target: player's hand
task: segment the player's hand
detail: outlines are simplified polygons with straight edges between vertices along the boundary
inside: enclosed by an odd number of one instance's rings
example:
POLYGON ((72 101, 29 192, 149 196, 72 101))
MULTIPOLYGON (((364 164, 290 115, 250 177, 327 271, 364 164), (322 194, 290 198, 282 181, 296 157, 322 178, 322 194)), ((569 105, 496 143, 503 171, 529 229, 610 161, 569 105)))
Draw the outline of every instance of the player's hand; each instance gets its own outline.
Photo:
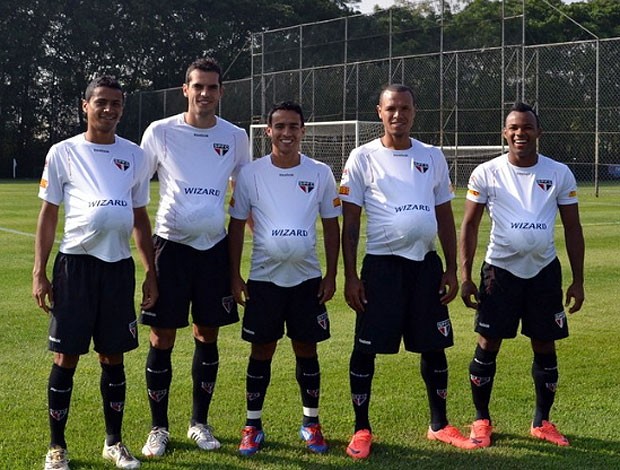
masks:
POLYGON ((573 283, 567 288, 566 295, 565 306, 568 307, 570 306, 569 311, 570 314, 574 313, 580 310, 582 306, 585 299, 584 289, 582 284, 573 283), (571 307, 570 305, 572 299, 573 303, 571 307))
POLYGON ((459 288, 457 279, 456 272, 445 272, 442 276, 439 292, 441 296, 440 301, 442 305, 446 305, 452 301, 456 297, 459 288))
POLYGON ((249 295, 246 283, 244 281, 241 277, 236 277, 231 280, 231 288, 234 299, 236 303, 240 305, 245 307, 247 299, 249 301, 249 295))
POLYGON ((466 306, 473 309, 477 309, 479 305, 478 290, 475 284, 470 280, 466 280, 461 285, 461 297, 463 301, 466 306))
POLYGON ((336 282, 334 276, 327 276, 321 280, 318 293, 319 303, 323 304, 332 299, 334 294, 336 290, 336 282))
POLYGON ((158 296, 158 286, 155 274, 148 272, 142 285, 142 301, 140 305, 142 310, 148 310, 155 306, 158 296))
POLYGON ((41 276, 37 276, 33 277, 33 281, 32 294, 39 308, 43 310, 47 313, 49 313, 53 307, 53 293, 51 284, 48 279, 45 275, 41 276))
POLYGON ((359 278, 355 277, 356 278, 345 278, 345 299, 350 308, 351 308, 357 312, 363 312, 365 309, 365 305, 367 301, 365 294, 364 284, 359 278))

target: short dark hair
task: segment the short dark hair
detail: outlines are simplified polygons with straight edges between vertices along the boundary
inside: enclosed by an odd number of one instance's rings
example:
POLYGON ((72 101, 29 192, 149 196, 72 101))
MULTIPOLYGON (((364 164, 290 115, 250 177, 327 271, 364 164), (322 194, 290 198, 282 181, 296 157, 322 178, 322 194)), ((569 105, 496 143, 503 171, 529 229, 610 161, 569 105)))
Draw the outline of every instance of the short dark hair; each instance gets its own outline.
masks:
POLYGON ((516 101, 510 108, 507 115, 513 112, 531 112, 535 116, 537 127, 541 128, 540 119, 538 115, 532 106, 526 103, 521 101, 516 101))
POLYGON ((302 128, 304 125, 304 117, 303 112, 301 107, 298 103, 291 101, 283 101, 278 103, 274 104, 269 112, 267 122, 270 127, 272 122, 272 117, 274 113, 281 110, 290 111, 294 111, 300 116, 302 128))
POLYGON ((406 85, 402 84, 390 84, 382 88, 379 98, 379 104, 384 93, 388 91, 398 93, 409 93, 412 98, 414 106, 416 106, 416 97, 414 92, 412 88, 406 85))
POLYGON ((222 83, 222 73, 221 68, 218 62, 214 58, 210 57, 204 57, 196 60, 189 65, 186 71, 185 78, 185 83, 189 84, 190 80, 190 75, 192 71, 196 70, 200 70, 204 72, 214 72, 218 74, 218 80, 221 87, 222 83))
POLYGON ((85 91, 84 96, 85 100, 89 101, 93 94, 96 88, 101 87, 105 87, 113 89, 119 90, 123 96, 124 101, 124 93, 122 87, 116 78, 106 75, 95 77, 88 85, 85 91))

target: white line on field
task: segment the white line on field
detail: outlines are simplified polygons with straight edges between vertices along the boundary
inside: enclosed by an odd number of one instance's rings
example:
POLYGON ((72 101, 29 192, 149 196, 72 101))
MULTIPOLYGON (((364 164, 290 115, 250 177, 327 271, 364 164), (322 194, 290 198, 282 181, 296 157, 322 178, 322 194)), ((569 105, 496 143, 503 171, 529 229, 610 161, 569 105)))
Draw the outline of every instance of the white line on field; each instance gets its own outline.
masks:
POLYGON ((14 234, 26 236, 33 238, 35 237, 35 234, 26 232, 24 232, 8 228, 2 227, 0 227, 0 231, 2 231, 14 234))

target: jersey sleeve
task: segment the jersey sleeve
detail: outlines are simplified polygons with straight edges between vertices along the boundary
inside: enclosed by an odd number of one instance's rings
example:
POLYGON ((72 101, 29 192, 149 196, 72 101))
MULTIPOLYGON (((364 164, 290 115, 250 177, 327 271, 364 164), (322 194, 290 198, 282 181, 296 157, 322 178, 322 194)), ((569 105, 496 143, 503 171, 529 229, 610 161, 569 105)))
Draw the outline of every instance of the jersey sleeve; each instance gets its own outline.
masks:
POLYGON ((486 204, 488 197, 484 167, 480 165, 474 169, 470 176, 467 188, 466 199, 479 204, 486 204))
POLYGON ((562 182, 562 185, 558 194, 557 203, 559 205, 570 205, 578 203, 577 192, 577 184, 574 175, 570 169, 565 165, 563 165, 564 170, 562 182))
POLYGON ((240 170, 243 166, 250 162, 249 141, 247 134, 244 129, 239 129, 239 131, 235 133, 235 167, 231 175, 231 180, 236 181, 240 170))
POLYGON ((334 176, 329 166, 325 165, 323 168, 322 176, 323 182, 322 187, 324 188, 322 197, 319 206, 319 213, 322 218, 334 218, 341 215, 341 203, 338 194, 338 192, 334 176))
POLYGON ((451 183, 447 161, 442 151, 438 148, 434 148, 433 158, 435 159, 437 171, 436 174, 436 178, 437 178, 434 190, 435 200, 435 205, 437 206, 446 203, 454 198, 454 194, 451 183))
POLYGON ((229 215, 235 219, 244 220, 248 219, 251 209, 250 192, 250 186, 248 182, 250 177, 250 172, 248 167, 240 169, 236 182, 229 206, 229 215))
POLYGON ((149 179, 157 172, 159 152, 161 151, 155 131, 155 126, 152 124, 148 126, 143 135, 140 146, 143 149, 144 153, 147 174, 149 179))
POLYGON ((151 174, 149 170, 149 166, 145 154, 141 148, 136 147, 135 162, 136 170, 135 168, 134 184, 132 191, 132 203, 134 208, 146 207, 150 201, 150 180, 151 174))
POLYGON ((360 147, 352 151, 345 165, 342 176, 339 192, 339 196, 342 201, 352 203, 361 207, 364 202, 364 195, 367 184, 367 166, 363 163, 367 160, 360 147))
POLYGON ((61 176, 61 153, 59 145, 55 145, 50 148, 46 157, 44 168, 40 182, 38 196, 41 199, 55 205, 60 205, 63 200, 63 183, 61 176))

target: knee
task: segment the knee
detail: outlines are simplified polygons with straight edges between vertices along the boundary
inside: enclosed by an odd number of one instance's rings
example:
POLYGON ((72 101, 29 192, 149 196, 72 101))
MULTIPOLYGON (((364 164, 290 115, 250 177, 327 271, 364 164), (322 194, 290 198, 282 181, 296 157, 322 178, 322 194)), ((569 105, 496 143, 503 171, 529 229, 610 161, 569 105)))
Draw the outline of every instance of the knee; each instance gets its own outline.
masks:
POLYGON ((157 349, 165 350, 169 350, 174 346, 176 337, 176 330, 172 329, 152 328, 150 332, 150 337, 149 337, 151 346, 157 349))

